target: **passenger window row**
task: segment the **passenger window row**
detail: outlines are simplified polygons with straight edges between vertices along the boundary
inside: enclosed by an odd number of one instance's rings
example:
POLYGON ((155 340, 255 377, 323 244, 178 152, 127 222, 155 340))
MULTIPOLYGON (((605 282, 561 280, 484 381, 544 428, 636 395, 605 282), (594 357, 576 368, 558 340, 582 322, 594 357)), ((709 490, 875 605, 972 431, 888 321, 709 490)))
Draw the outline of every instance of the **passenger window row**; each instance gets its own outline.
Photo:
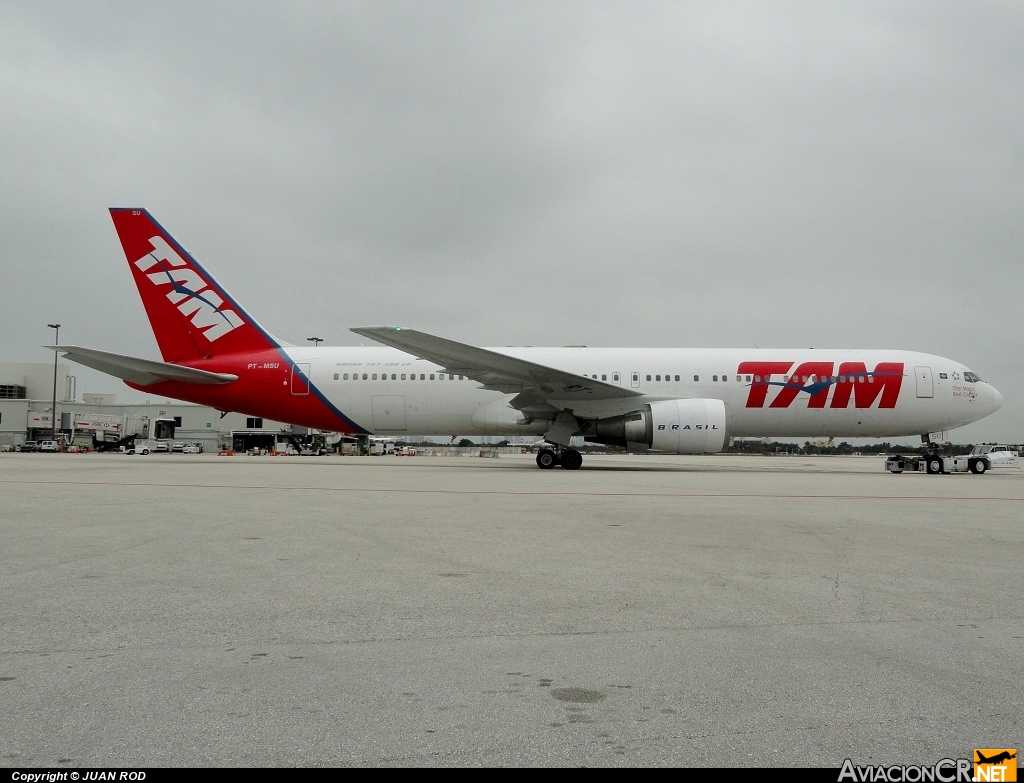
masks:
POLYGON ((371 380, 375 381, 400 380, 422 381, 467 380, 465 376, 442 373, 419 374, 413 373, 390 373, 367 373, 334 373, 333 380, 371 380))
MULTIPOLYGON (((375 381, 400 380, 441 381, 468 380, 466 376, 443 373, 418 374, 414 373, 360 373, 333 373, 334 380, 371 380, 375 381)), ((870 375, 866 378, 861 375, 856 377, 838 376, 822 376, 815 379, 820 382, 843 383, 863 382, 874 383, 874 378, 870 375)), ((651 382, 680 382, 680 374, 646 374, 646 381, 651 382)), ((782 382, 807 383, 816 376, 790 376, 782 375, 782 382)), ((761 376, 735 375, 736 382, 757 383, 763 382, 761 376)), ((720 375, 714 374, 711 378, 712 382, 728 382, 729 376, 725 374, 720 375)), ((590 378, 608 381, 609 374, 591 374, 590 378)), ((620 373, 611 373, 612 382, 619 383, 620 373)), ((700 382, 700 376, 696 374, 692 376, 694 382, 700 382)), ((769 377, 765 376, 764 381, 769 381, 769 377)))

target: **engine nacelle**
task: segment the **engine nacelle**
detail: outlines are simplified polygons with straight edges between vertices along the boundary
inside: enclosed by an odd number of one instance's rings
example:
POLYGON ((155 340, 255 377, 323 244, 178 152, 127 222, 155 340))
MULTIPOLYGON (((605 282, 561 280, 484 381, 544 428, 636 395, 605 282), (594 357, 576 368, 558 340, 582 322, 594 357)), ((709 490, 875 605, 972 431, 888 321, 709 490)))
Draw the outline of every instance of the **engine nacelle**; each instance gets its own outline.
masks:
POLYGON ((655 450, 681 454, 717 453, 723 449, 728 439, 728 418, 724 402, 716 399, 674 399, 652 402, 639 411, 625 415, 583 423, 583 433, 586 440, 626 447, 630 443, 646 444, 655 450))
POLYGON ((652 403, 649 407, 653 428, 651 447, 656 450, 684 454, 720 452, 724 448, 727 438, 727 416, 724 402, 716 399, 677 399, 652 403))

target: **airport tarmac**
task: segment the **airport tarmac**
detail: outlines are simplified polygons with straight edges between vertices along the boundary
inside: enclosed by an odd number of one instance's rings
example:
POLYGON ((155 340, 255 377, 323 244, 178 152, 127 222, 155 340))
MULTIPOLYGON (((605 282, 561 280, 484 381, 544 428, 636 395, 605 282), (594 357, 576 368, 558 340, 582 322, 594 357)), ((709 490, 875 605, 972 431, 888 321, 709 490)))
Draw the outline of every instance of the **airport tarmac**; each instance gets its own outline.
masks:
POLYGON ((783 767, 934 763, 944 758, 970 758, 974 749, 1024 746, 1020 684, 1024 679, 1021 572, 1024 478, 1019 470, 973 475, 888 474, 882 457, 587 456, 581 471, 537 470, 531 457, 281 457, 0 453, 0 642, 1 766, 20 768, 263 766, 311 767, 783 767))

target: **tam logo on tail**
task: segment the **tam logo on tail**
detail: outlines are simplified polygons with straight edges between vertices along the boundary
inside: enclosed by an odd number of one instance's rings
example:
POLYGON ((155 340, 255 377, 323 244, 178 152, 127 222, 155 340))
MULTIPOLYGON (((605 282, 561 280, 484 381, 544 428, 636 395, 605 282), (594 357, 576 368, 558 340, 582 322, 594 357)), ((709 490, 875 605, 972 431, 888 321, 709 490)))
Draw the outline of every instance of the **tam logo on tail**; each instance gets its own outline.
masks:
POLYGON ((222 355, 268 351, 277 353, 281 344, 258 324, 196 259, 143 209, 129 208, 110 208, 110 214, 126 259, 165 362, 182 363, 201 361, 222 355))
POLYGON ((194 270, 188 267, 185 261, 160 235, 148 238, 153 250, 132 262, 140 271, 148 273, 147 277, 155 285, 171 285, 167 298, 197 329, 199 334, 212 342, 244 324, 242 318, 234 311, 226 307, 222 297, 194 270), (159 267, 159 271, 151 272, 155 267, 159 267))

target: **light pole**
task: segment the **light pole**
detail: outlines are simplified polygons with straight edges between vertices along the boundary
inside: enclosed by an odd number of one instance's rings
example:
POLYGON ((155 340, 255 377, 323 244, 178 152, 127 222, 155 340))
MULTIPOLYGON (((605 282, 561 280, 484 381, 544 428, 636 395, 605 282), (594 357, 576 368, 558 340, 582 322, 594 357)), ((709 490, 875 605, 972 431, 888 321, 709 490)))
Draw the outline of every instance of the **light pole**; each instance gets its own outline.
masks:
POLYGON ((48 324, 48 327, 55 329, 55 345, 54 362, 53 385, 53 392, 51 413, 52 435, 52 440, 56 441, 56 434, 57 430, 56 421, 56 400, 57 378, 57 368, 58 352, 56 347, 59 346, 59 329, 61 325, 59 324, 48 324))
POLYGON ((314 343, 314 347, 318 347, 319 342, 323 342, 323 338, 315 337, 311 337, 306 339, 314 343))

